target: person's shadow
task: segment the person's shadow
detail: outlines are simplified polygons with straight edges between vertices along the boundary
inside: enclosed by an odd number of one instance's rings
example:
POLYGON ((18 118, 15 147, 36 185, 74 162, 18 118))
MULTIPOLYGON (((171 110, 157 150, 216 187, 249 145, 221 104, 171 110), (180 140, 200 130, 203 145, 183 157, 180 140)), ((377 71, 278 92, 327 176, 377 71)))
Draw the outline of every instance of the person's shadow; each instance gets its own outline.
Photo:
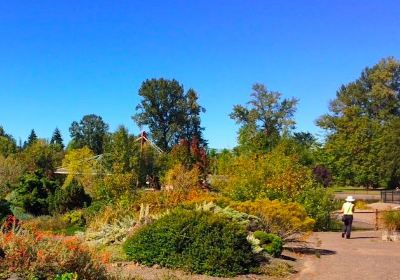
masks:
POLYGON ((359 237, 350 237, 350 239, 378 239, 378 237, 370 236, 363 236, 359 237))

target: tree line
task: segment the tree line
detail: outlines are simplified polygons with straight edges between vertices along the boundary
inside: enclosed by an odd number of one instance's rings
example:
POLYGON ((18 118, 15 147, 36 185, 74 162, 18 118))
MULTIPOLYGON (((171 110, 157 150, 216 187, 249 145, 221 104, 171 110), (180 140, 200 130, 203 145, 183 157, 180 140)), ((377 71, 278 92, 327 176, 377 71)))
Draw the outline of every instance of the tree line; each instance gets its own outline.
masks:
MULTIPOLYGON (((166 153, 188 158, 182 160, 189 169, 195 161, 198 166, 202 165, 202 172, 217 174, 229 157, 246 154, 253 155, 269 153, 277 146, 284 146, 285 154, 295 154, 304 165, 309 166, 325 185, 332 183, 336 184, 369 187, 382 187, 395 188, 400 182, 400 92, 400 62, 392 57, 383 59, 373 66, 365 68, 358 79, 339 88, 334 99, 329 104, 329 112, 316 120, 316 124, 327 132, 325 139, 319 142, 310 132, 295 132, 295 115, 298 98, 283 98, 280 92, 272 91, 262 84, 254 84, 248 103, 235 105, 230 116, 239 126, 237 144, 233 150, 219 152, 209 148, 203 134, 204 128, 201 124, 201 115, 206 110, 199 104, 198 93, 193 89, 185 90, 182 84, 175 80, 159 79, 150 79, 143 82, 138 93, 141 99, 132 117, 135 124, 149 132, 149 138, 166 153), (207 160, 196 154, 196 149, 204 151, 207 160)), ((137 136, 130 134, 126 128, 120 127, 116 132, 110 132, 108 124, 99 116, 92 114, 84 116, 80 121, 74 121, 69 128, 71 140, 65 147, 61 133, 57 127, 49 141, 38 138, 33 128, 26 142, 18 145, 13 137, 0 126, 0 188, 5 189, 18 180, 9 174, 21 170, 32 171, 39 169, 50 178, 56 167, 61 166, 66 155, 72 151, 87 147, 90 151, 86 155, 104 155, 107 169, 118 168, 126 172, 131 172, 144 183, 148 174, 158 177, 166 172, 165 161, 148 148, 144 153, 135 140, 137 136)))

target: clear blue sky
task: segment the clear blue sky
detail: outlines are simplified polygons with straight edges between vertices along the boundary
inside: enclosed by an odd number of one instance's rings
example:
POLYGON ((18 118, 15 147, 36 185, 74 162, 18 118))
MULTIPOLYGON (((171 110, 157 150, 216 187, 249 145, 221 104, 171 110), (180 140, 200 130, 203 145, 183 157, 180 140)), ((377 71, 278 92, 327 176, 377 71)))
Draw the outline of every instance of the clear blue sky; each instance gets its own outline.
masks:
POLYGON ((17 139, 24 141, 33 127, 40 138, 50 138, 55 127, 59 127, 65 140, 70 140, 68 129, 72 121, 79 121, 84 115, 93 113, 102 116, 113 132, 120 124, 126 125, 133 134, 139 131, 131 119, 139 99, 137 93, 142 81, 148 78, 175 78, 187 88, 194 88, 200 94, 200 103, 208 110, 202 117, 206 137, 213 148, 235 147, 238 127, 228 116, 234 104, 243 104, 248 101, 252 84, 256 82, 264 83, 269 89, 282 92, 285 97, 298 97, 300 101, 296 115, 297 130, 322 133, 314 124, 315 118, 328 111, 328 102, 333 98, 338 87, 357 78, 364 67, 373 65, 383 57, 392 56, 400 58, 400 2, 380 0, 270 1, 233 0, 187 1, 79 1, 0 1, 0 124, 17 139))

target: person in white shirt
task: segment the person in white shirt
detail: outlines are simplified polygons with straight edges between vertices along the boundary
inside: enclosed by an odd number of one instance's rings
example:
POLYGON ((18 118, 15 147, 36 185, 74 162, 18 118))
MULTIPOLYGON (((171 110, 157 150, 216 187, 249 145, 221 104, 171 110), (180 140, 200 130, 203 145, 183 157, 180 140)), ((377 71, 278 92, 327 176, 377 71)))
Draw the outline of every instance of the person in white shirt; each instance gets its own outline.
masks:
POLYGON ((344 223, 342 234, 342 238, 346 237, 348 240, 350 237, 352 228, 353 216, 353 215, 355 208, 354 202, 355 200, 352 196, 348 196, 345 201, 346 201, 343 205, 341 210, 343 214, 342 220, 344 223))

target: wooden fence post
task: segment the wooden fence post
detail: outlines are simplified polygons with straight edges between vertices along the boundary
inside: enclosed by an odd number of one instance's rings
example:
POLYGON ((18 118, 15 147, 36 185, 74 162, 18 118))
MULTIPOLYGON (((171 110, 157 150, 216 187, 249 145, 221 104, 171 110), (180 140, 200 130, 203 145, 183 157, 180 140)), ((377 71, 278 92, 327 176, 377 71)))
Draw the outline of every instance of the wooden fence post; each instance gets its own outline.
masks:
POLYGON ((378 222, 378 209, 375 209, 375 230, 377 231, 379 229, 378 222))

